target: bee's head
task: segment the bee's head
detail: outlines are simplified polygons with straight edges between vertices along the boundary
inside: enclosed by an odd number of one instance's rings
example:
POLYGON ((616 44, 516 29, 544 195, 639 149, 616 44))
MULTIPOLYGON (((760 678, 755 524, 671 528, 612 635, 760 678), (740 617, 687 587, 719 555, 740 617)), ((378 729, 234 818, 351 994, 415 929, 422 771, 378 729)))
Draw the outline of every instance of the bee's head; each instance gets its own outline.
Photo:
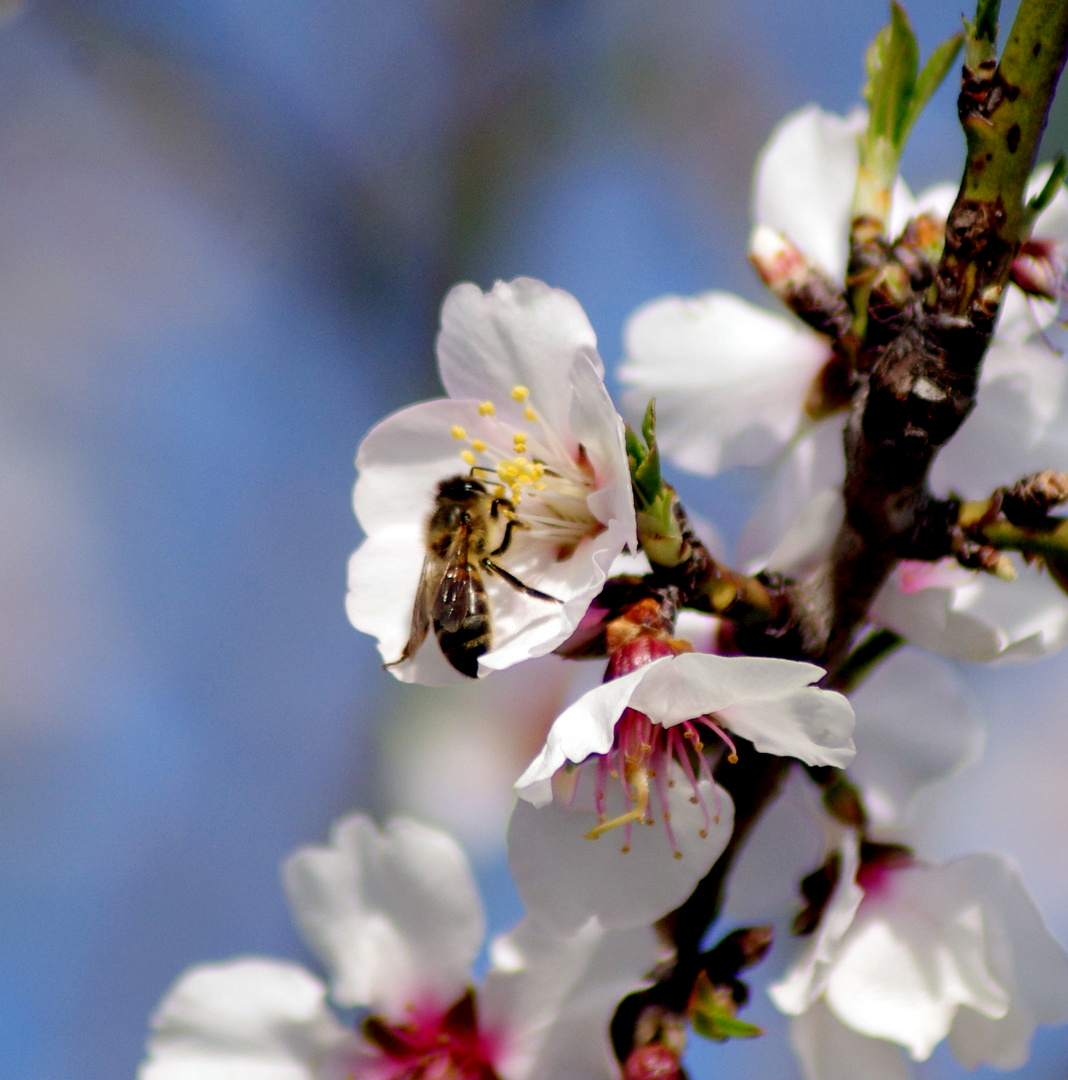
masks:
POLYGON ((464 503, 475 501, 487 495, 487 489, 480 481, 470 476, 455 476, 440 482, 438 488, 438 498, 449 502, 464 503))

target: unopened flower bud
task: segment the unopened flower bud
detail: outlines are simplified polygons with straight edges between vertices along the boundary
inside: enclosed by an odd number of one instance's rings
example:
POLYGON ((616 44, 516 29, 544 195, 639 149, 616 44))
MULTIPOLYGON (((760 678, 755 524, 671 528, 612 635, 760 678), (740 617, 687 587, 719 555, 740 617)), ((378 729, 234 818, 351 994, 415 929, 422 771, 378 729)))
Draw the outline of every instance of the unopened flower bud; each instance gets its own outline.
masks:
POLYGON ((1027 294, 1053 300, 1063 295, 1065 287, 1065 259, 1062 245, 1052 241, 1038 240, 1027 240, 1021 247, 1011 266, 1011 280, 1027 294))
POLYGON ((651 1043, 634 1049, 628 1057, 623 1068, 623 1080, 679 1080, 683 1075, 680 1061, 674 1051, 662 1043, 651 1043))

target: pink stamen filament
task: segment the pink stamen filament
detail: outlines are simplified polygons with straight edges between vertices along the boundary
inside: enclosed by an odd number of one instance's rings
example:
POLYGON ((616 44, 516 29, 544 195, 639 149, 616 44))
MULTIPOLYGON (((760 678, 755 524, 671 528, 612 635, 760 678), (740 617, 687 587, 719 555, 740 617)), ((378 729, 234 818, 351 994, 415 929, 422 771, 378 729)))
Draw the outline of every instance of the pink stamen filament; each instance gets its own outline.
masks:
POLYGON ((598 824, 586 834, 586 838, 595 839, 620 826, 625 830, 623 851, 629 851, 631 828, 634 824, 654 824, 650 809, 651 793, 654 792, 675 858, 682 858, 670 819, 669 791, 675 782, 667 777, 671 760, 678 762, 692 790, 691 802, 700 806, 704 817, 704 825, 699 834, 705 837, 712 823, 720 820, 721 801, 700 735, 702 726, 717 736, 727 748, 727 760, 734 764, 738 759, 736 746, 725 730, 707 714, 667 728, 652 721, 643 713, 627 708, 617 724, 615 745, 608 754, 598 756, 595 795, 598 824), (618 779, 631 809, 612 818, 607 819, 607 788, 610 779, 618 779), (711 815, 698 786, 703 778, 712 784, 715 813, 711 815), (691 752, 697 757, 696 769, 691 752))

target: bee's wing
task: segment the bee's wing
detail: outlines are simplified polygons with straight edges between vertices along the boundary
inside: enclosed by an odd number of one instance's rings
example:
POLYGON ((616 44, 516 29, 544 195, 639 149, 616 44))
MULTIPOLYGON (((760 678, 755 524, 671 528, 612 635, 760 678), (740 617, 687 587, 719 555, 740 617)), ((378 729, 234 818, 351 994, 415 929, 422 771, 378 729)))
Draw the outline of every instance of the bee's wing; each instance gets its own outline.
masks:
POLYGON ((452 633, 458 630, 471 612, 477 597, 477 589, 473 584, 473 577, 477 572, 472 569, 468 559, 470 535, 470 527, 465 524, 458 529, 445 556, 440 582, 432 601, 431 615, 436 630, 452 633))
POLYGON ((426 637, 429 627, 430 611, 436 586, 436 577, 435 568, 438 561, 428 553, 424 559, 413 606, 409 638, 400 657, 384 666, 391 667, 401 663, 411 657, 419 649, 426 637))

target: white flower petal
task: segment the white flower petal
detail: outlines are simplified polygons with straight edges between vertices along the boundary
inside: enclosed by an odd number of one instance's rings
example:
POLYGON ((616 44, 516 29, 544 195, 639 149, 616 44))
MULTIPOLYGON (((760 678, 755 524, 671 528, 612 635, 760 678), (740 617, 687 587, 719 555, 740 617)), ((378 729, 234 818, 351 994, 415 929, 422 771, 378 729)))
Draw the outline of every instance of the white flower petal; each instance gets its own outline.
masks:
POLYGON ((509 1080, 614 1080, 620 1071, 611 1048, 609 1026, 617 1006, 626 995, 648 984, 648 976, 663 955, 654 929, 646 924, 624 929, 605 929, 593 918, 570 936, 560 936, 529 917, 507 935, 495 940, 490 950, 493 964, 479 993, 480 1024, 484 1031, 504 1033, 497 1071, 509 1080))
POLYGON ((995 980, 986 959, 987 923, 969 866, 958 862, 945 867, 916 866, 890 871, 876 892, 868 891, 827 978, 826 995, 829 1006, 843 1022, 864 1034, 891 1039, 904 1045, 916 1060, 924 1060, 948 1033, 959 1006, 966 1004, 988 1017, 1004 1017, 1009 1005, 1008 989, 995 980))
POLYGON ((655 662, 641 670, 646 674, 631 696, 630 705, 665 726, 713 712, 723 725, 754 744, 759 751, 798 758, 807 763, 844 767, 853 757, 852 729, 854 720, 851 706, 842 695, 809 685, 823 676, 823 670, 814 665, 785 660, 748 657, 728 657, 691 653, 655 662))
POLYGON ((630 412, 641 416, 650 397, 657 398, 657 441, 663 454, 690 471, 710 475, 735 465, 765 464, 779 452, 801 424, 803 402, 810 384, 831 353, 826 342, 794 321, 770 313, 729 294, 713 292, 693 298, 665 297, 642 306, 630 317, 624 331, 626 361, 618 372, 622 381, 635 388, 624 398, 630 412))
POLYGON ((866 115, 860 109, 843 118, 810 105, 780 122, 759 158, 756 171, 753 216, 756 221, 782 232, 810 258, 819 264, 834 280, 842 281, 845 271, 852 200, 859 158, 857 141, 866 124, 866 115))
POLYGON ((1024 476, 1047 468, 1068 469, 1068 376, 1063 359, 1055 355, 1043 344, 1010 346, 996 340, 985 357, 976 406, 955 436, 936 458, 931 475, 932 490, 971 499, 986 498, 998 486, 1009 485, 1024 476))
POLYGON ((985 1063, 1000 1069, 1017 1069, 1027 1061, 1031 1037, 1038 1024, 1059 1024, 1068 1020, 1068 957, 1059 942, 1052 936, 1014 867, 1006 858, 990 854, 975 854, 954 864, 971 893, 980 899, 983 915, 987 965, 996 981, 1008 991, 1010 1001, 1006 1014, 996 1018, 963 1006, 957 1014, 948 1036, 954 1055, 969 1069, 985 1063))
MULTIPOLYGON (((651 923, 683 902, 726 846, 733 823, 733 806, 727 793, 719 791, 720 821, 707 824, 702 807, 690 801, 692 787, 679 766, 671 764, 673 785, 669 792, 670 825, 681 856, 675 859, 654 795, 650 808, 658 819, 655 826, 635 825, 631 828, 630 851, 622 852, 626 830, 618 828, 592 841, 584 835, 599 823, 594 806, 595 769, 583 768, 572 805, 556 802, 537 808, 520 798, 513 811, 508 830, 509 865, 526 910, 560 932, 574 932, 594 914, 605 927, 624 927, 651 923)), ((609 818, 630 809, 617 784, 608 791, 607 810, 609 818)), ((710 783, 702 780, 698 790, 711 816, 717 804, 710 783)))
POLYGON ((477 889, 463 853, 448 835, 404 819, 393 820, 381 834, 365 816, 353 815, 337 822, 332 830, 330 846, 300 848, 284 865, 285 888, 303 935, 330 973, 332 996, 342 1006, 366 1006, 391 1018, 401 1016, 407 1005, 448 1006, 459 997, 470 978, 470 966, 482 943, 485 921, 477 889))
POLYGON ((538 755, 517 781, 515 787, 521 798, 538 807, 547 805, 552 799, 552 778, 566 762, 581 763, 590 755, 607 753, 612 747, 615 727, 629 701, 635 685, 641 681, 642 674, 640 670, 593 688, 561 713, 554 722, 538 755))
POLYGON ((460 454, 469 445, 452 434, 453 426, 460 426, 473 438, 497 437, 498 423, 495 418, 480 416, 478 402, 440 399, 418 403, 388 416, 373 428, 361 442, 356 461, 359 474, 353 493, 354 510, 362 528, 368 534, 399 524, 418 524, 420 531, 432 510, 438 482, 449 477, 468 474, 469 468, 460 454))
POLYGON ((850 777, 860 785, 869 814, 877 824, 902 820, 914 796, 926 786, 948 777, 979 755, 984 732, 971 710, 950 667, 925 653, 914 649, 902 649, 881 663, 850 697, 857 719, 856 731, 857 755, 849 769, 850 777))
POLYGON ((790 1030, 791 1044, 800 1063, 806 1080, 912 1080, 913 1071, 897 1046, 890 1042, 865 1036, 844 1025, 822 1002, 816 1002, 811 1008, 791 1021, 790 1030))
MULTIPOLYGON (((596 351, 596 336, 580 304, 572 295, 532 278, 518 278, 511 282, 498 281, 487 294, 469 282, 453 287, 444 301, 437 350, 442 381, 452 399, 492 400, 503 420, 522 429, 530 426, 523 418, 523 406, 512 399, 511 390, 519 384, 530 390, 530 402, 547 424, 560 433, 568 431, 569 400, 560 390, 567 382, 576 357, 587 356, 600 376, 604 370, 596 351)), ((577 448, 576 440, 566 448, 573 453, 577 448)))
POLYGON ((140 1080, 325 1080, 329 1076, 342 1076, 345 1063, 352 1064, 360 1052, 357 1038, 341 1026, 326 1006, 324 985, 298 965, 251 957, 191 968, 173 986, 153 1016, 147 1059, 138 1073, 140 1080))
POLYGON ((806 435, 797 439, 776 465, 769 489, 745 527, 737 549, 737 560, 752 572, 766 568, 801 576, 825 555, 841 521, 841 487, 845 473, 842 445, 842 417, 833 417, 817 425, 806 435))
POLYGON ((839 874, 837 882, 824 910, 814 937, 807 942, 797 960, 780 980, 770 986, 767 992, 779 1010, 790 1015, 799 1015, 814 1004, 823 993, 830 973, 839 953, 842 940, 851 927, 864 894, 855 880, 859 862, 858 839, 852 831, 846 831, 839 846, 839 874))

